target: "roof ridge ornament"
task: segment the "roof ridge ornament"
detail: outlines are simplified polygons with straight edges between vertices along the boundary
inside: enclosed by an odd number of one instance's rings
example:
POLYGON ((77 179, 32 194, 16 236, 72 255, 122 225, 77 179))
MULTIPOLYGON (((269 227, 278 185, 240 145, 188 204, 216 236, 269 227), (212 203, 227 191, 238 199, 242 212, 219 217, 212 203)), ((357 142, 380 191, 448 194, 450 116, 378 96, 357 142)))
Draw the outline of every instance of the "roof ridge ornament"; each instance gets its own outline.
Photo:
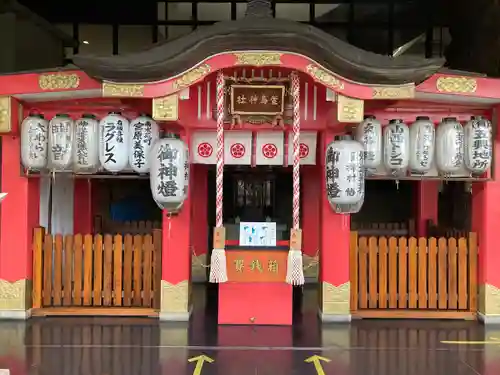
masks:
POLYGON ((247 8, 246 10, 245 17, 254 17, 269 18, 273 18, 273 12, 272 7, 271 0, 248 0, 247 8))

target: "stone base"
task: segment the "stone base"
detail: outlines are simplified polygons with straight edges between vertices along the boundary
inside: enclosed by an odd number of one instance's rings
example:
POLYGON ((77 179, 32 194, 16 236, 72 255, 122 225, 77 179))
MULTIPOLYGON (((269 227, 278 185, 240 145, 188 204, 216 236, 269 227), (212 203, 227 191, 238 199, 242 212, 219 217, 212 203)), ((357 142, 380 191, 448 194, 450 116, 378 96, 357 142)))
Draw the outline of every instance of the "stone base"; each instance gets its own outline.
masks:
POLYGON ((159 315, 159 320, 162 321, 180 322, 184 322, 189 321, 192 311, 192 307, 191 305, 188 312, 160 312, 159 315))
POLYGON ((486 315, 480 312, 477 312, 477 317, 479 321, 485 325, 500 325, 500 315, 486 315))
POLYGON ((31 316, 31 309, 27 310, 0 310, 0 320, 26 320, 30 318, 31 316))
POLYGON ((321 311, 321 309, 318 309, 318 313, 319 317, 323 323, 345 323, 349 324, 351 322, 352 318, 351 314, 326 314, 321 311))

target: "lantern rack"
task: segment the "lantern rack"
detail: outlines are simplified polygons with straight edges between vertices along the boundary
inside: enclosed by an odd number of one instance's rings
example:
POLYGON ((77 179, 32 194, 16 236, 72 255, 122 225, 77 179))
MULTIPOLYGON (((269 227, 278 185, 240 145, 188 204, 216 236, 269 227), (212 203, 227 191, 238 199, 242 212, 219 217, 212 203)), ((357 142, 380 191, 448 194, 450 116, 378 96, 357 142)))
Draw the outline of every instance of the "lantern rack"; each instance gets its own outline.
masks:
POLYGON ((77 174, 70 172, 60 172, 52 173, 44 171, 45 172, 28 171, 23 169, 21 174, 23 177, 34 178, 51 177, 56 176, 56 178, 61 176, 68 177, 76 179, 121 179, 136 180, 149 179, 149 174, 139 174, 131 172, 129 173, 111 173, 101 172, 93 174, 77 174))
POLYGON ((367 180, 381 180, 404 181, 436 181, 436 180, 445 182, 450 181, 482 182, 492 181, 494 179, 491 177, 467 177, 463 176, 457 177, 426 176, 425 177, 417 176, 403 176, 399 177, 393 176, 368 176, 364 178, 367 180))

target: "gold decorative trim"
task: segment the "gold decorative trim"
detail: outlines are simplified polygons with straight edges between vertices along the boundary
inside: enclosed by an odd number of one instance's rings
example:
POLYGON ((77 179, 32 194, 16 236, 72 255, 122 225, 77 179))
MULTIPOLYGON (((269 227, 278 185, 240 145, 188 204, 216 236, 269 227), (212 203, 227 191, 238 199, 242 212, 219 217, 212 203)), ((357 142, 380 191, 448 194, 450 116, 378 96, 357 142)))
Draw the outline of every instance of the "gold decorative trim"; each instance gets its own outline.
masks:
POLYGON ((373 87, 372 99, 411 99, 415 97, 415 85, 408 85, 401 87, 373 87))
POLYGON ((140 97, 144 96, 144 85, 140 84, 119 84, 104 82, 102 85, 102 91, 103 97, 140 97))
POLYGON ((236 61, 236 65, 251 65, 256 66, 277 65, 282 65, 281 58, 282 54, 273 52, 243 52, 241 53, 235 53, 236 61))
POLYGON ((202 78, 207 75, 211 72, 211 68, 209 64, 204 64, 199 66, 192 69, 183 75, 178 79, 173 82, 173 88, 176 89, 187 87, 191 85, 202 78))
POLYGON ((489 315, 500 315, 500 289, 490 284, 481 284, 478 288, 479 299, 478 302, 478 309, 482 314, 489 315))
POLYGON ((5 96, 7 97, 0 97, 0 133, 7 133, 11 131, 12 130, 11 117, 11 105, 12 101, 11 97, 5 96))
POLYGON ((316 80, 331 88, 338 90, 344 90, 344 82, 343 82, 337 78, 332 74, 325 70, 312 64, 309 64, 306 69, 309 74, 316 80))
POLYGON ((153 99, 153 119, 159 121, 177 121, 179 117, 179 113, 178 108, 179 99, 178 95, 171 95, 166 97, 156 98, 153 99))
POLYGON ((43 90, 54 90, 75 89, 79 87, 80 82, 80 78, 77 74, 59 73, 55 73, 51 74, 41 74, 38 79, 39 88, 43 90))
POLYGON ((357 123, 363 121, 364 111, 364 101, 362 100, 344 96, 339 94, 337 99, 338 103, 337 110, 337 118, 339 122, 348 123, 357 123))
POLYGON ((322 304, 322 313, 328 315, 346 315, 350 314, 350 282, 347 282, 341 285, 336 286, 327 282, 322 282, 321 298, 322 304))
POLYGON ((176 313, 185 313, 189 312, 191 287, 189 281, 185 280, 180 282, 175 285, 164 280, 161 280, 161 312, 176 313))
POLYGON ((477 89, 477 80, 474 78, 459 76, 455 77, 451 76, 446 77, 439 77, 436 83, 436 87, 439 92, 454 93, 474 93, 477 89))
POLYGON ((10 282, 2 279, 0 279, 0 310, 27 310, 31 308, 31 280, 22 279, 14 282, 10 282))

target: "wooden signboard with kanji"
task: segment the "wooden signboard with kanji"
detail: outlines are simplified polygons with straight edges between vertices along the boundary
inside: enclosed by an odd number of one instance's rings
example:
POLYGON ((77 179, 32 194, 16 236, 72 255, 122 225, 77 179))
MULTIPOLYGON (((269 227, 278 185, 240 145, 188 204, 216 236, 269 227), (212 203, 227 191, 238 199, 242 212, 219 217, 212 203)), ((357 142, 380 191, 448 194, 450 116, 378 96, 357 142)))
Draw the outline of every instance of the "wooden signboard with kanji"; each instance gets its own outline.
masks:
POLYGON ((231 85, 231 115, 282 115, 284 110, 285 87, 281 85, 231 85))
POLYGON ((285 282, 286 278, 288 251, 226 251, 228 282, 285 282))

